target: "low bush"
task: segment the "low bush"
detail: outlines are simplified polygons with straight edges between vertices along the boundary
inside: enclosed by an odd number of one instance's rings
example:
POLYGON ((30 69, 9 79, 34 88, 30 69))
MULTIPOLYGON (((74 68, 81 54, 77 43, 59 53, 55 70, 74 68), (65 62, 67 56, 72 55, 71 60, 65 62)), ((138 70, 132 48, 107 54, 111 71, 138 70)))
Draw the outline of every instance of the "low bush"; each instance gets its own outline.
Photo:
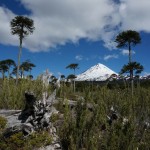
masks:
POLYGON ((3 130, 5 127, 7 123, 7 121, 4 117, 0 116, 0 133, 2 129, 3 130))
POLYGON ((38 100, 42 98, 42 95, 44 91, 48 91, 49 94, 51 90, 50 85, 49 87, 45 87, 42 82, 41 80, 37 80, 31 81, 32 80, 23 79, 19 80, 17 87, 14 79, 4 79, 4 81, 0 84, 2 84, 0 88, 0 109, 4 108, 7 109, 20 109, 24 108, 24 102, 25 96, 24 98, 25 91, 30 91, 34 92, 38 100))
POLYGON ((1 134, 0 145, 0 149, 3 150, 31 150, 42 147, 46 146, 51 144, 52 140, 52 138, 48 132, 46 131, 42 131, 38 133, 34 133, 27 137, 24 137, 22 133, 23 132, 21 132, 14 134, 8 138, 4 138, 1 134))

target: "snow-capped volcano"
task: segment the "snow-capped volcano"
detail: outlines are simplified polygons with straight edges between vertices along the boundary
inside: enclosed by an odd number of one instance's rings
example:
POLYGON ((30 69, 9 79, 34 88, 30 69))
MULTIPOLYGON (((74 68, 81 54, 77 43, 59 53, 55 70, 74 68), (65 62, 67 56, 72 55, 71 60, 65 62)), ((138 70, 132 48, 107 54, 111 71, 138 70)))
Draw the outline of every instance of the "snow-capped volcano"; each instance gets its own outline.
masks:
POLYGON ((97 65, 93 66, 89 69, 81 74, 77 75, 76 81, 104 81, 109 78, 112 74, 114 74, 118 75, 118 74, 107 67, 105 65, 98 63, 97 65))

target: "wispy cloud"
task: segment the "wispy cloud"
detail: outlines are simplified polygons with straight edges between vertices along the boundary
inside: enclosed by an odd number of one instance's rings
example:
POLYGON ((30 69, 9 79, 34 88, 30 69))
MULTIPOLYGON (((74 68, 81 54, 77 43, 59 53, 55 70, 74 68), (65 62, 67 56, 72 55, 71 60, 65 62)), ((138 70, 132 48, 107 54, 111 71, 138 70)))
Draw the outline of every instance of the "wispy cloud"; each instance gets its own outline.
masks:
MULTIPOLYGON (((129 55, 129 50, 125 50, 125 49, 121 51, 121 54, 124 55, 129 55)), ((135 51, 132 50, 132 54, 135 54, 135 51)))
POLYGON ((90 57, 86 57, 85 59, 86 61, 98 59, 100 59, 102 58, 98 55, 91 55, 90 57))
POLYGON ((104 58, 105 62, 106 61, 110 59, 117 59, 118 57, 118 55, 114 54, 112 55, 105 55, 104 58))
POLYGON ((79 61, 80 61, 84 58, 83 57, 82 55, 79 55, 75 56, 75 59, 79 61))
POLYGON ((88 57, 80 55, 76 55, 78 56, 75 56, 75 59, 79 61, 84 60, 89 61, 89 60, 102 59, 99 55, 92 55, 88 57))

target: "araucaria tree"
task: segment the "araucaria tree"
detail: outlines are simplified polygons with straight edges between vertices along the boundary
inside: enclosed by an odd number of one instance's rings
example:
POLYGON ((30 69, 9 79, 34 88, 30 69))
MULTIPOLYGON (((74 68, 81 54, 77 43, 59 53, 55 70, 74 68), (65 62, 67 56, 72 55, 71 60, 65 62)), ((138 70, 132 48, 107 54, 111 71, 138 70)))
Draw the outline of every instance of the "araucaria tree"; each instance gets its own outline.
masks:
MULTIPOLYGON (((68 69, 73 69, 74 71, 74 77, 75 75, 75 70, 78 69, 78 64, 74 63, 71 64, 66 67, 66 69, 70 68, 68 69)), ((74 79, 74 93, 75 91, 75 77, 74 79)))
POLYGON ((29 61, 31 60, 27 60, 20 65, 20 69, 24 70, 22 71, 27 71, 28 72, 29 70, 29 75, 31 75, 31 71, 33 67, 37 67, 32 63, 29 61))
MULTIPOLYGON (((135 46, 135 45, 140 43, 141 41, 141 39, 139 33, 135 31, 129 30, 125 31, 124 31, 119 34, 116 38, 115 42, 117 43, 117 47, 120 48, 127 47, 129 51, 129 61, 128 65, 131 66, 132 62, 131 55, 132 53, 131 46, 135 46)), ((131 84, 132 92, 132 96, 133 94, 133 68, 131 67, 129 67, 130 71, 129 69, 130 74, 131 84)))
POLYGON ((74 71, 74 76, 75 74, 75 70, 78 69, 78 64, 74 63, 71 64, 66 67, 66 69, 70 68, 68 69, 73 69, 74 71))
POLYGON ((134 62, 130 62, 132 63, 128 63, 128 64, 123 66, 123 68, 122 68, 120 73, 122 74, 126 73, 130 73, 130 70, 132 70, 132 75, 133 77, 134 73, 136 74, 140 74, 144 69, 144 68, 140 63, 134 62))
POLYGON ((5 76, 5 72, 9 71, 8 70, 8 66, 7 66, 5 61, 3 60, 4 61, 0 61, 0 72, 2 73, 2 77, 4 81, 5 76))
POLYGON ((135 31, 129 30, 121 32, 119 35, 117 35, 115 42, 117 43, 117 47, 120 48, 127 47, 129 51, 129 63, 130 63, 132 62, 131 57, 131 52, 132 54, 131 47, 131 46, 135 46, 135 45, 140 43, 141 41, 141 39, 139 33, 135 31))
POLYGON ((7 60, 4 60, 6 65, 8 68, 8 78, 10 78, 10 69, 11 67, 15 67, 16 65, 14 60, 10 59, 5 59, 7 60))
POLYGON ((17 16, 13 19, 12 20, 10 24, 11 26, 11 32, 13 35, 17 35, 19 38, 19 49, 18 60, 17 71, 16 84, 18 83, 19 73, 20 64, 20 60, 22 48, 22 43, 24 38, 30 34, 32 34, 35 28, 34 26, 34 22, 33 20, 28 18, 28 17, 21 16, 17 16))

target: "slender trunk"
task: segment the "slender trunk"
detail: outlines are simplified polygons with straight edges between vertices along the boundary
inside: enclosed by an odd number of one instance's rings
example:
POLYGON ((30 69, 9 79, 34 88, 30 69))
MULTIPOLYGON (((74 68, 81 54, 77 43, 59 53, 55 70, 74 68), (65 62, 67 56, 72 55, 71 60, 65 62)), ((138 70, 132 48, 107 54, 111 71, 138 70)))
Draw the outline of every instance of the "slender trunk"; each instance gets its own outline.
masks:
POLYGON ((3 69, 2 71, 2 77, 4 81, 5 75, 3 69))
POLYGON ((31 77, 31 69, 29 69, 29 74, 31 77))
POLYGON ((131 63, 131 45, 129 41, 129 63, 131 63))
POLYGON ((126 82, 123 76, 123 81, 125 89, 126 89, 126 82))
POLYGON ((75 78, 74 80, 74 93, 75 91, 75 78))
POLYGON ((21 69, 20 74, 21 79, 24 78, 24 73, 23 69, 21 69))
MULTIPOLYGON (((74 94, 75 92, 75 77, 74 79, 74 94)), ((74 70, 74 77, 75 75, 75 68, 74 70)))
POLYGON ((133 69, 131 72, 131 89, 132 95, 133 97, 134 86, 133 73, 133 69))
POLYGON ((8 79, 10 79, 10 69, 8 67, 8 79))
MULTIPOLYGON (((131 64, 131 46, 129 42, 129 64, 131 64)), ((130 79, 132 79, 132 69, 130 69, 130 79)))
MULTIPOLYGON (((130 73, 131 87, 131 91, 133 97, 133 88, 134 84, 133 77, 133 69, 130 69, 130 73)), ((129 41, 129 63, 130 65, 132 61, 131 58, 131 43, 129 41)))
POLYGON ((20 43, 18 57, 18 61, 17 72, 16 85, 18 85, 19 74, 20 62, 21 55, 22 47, 22 38, 20 38, 20 43))

